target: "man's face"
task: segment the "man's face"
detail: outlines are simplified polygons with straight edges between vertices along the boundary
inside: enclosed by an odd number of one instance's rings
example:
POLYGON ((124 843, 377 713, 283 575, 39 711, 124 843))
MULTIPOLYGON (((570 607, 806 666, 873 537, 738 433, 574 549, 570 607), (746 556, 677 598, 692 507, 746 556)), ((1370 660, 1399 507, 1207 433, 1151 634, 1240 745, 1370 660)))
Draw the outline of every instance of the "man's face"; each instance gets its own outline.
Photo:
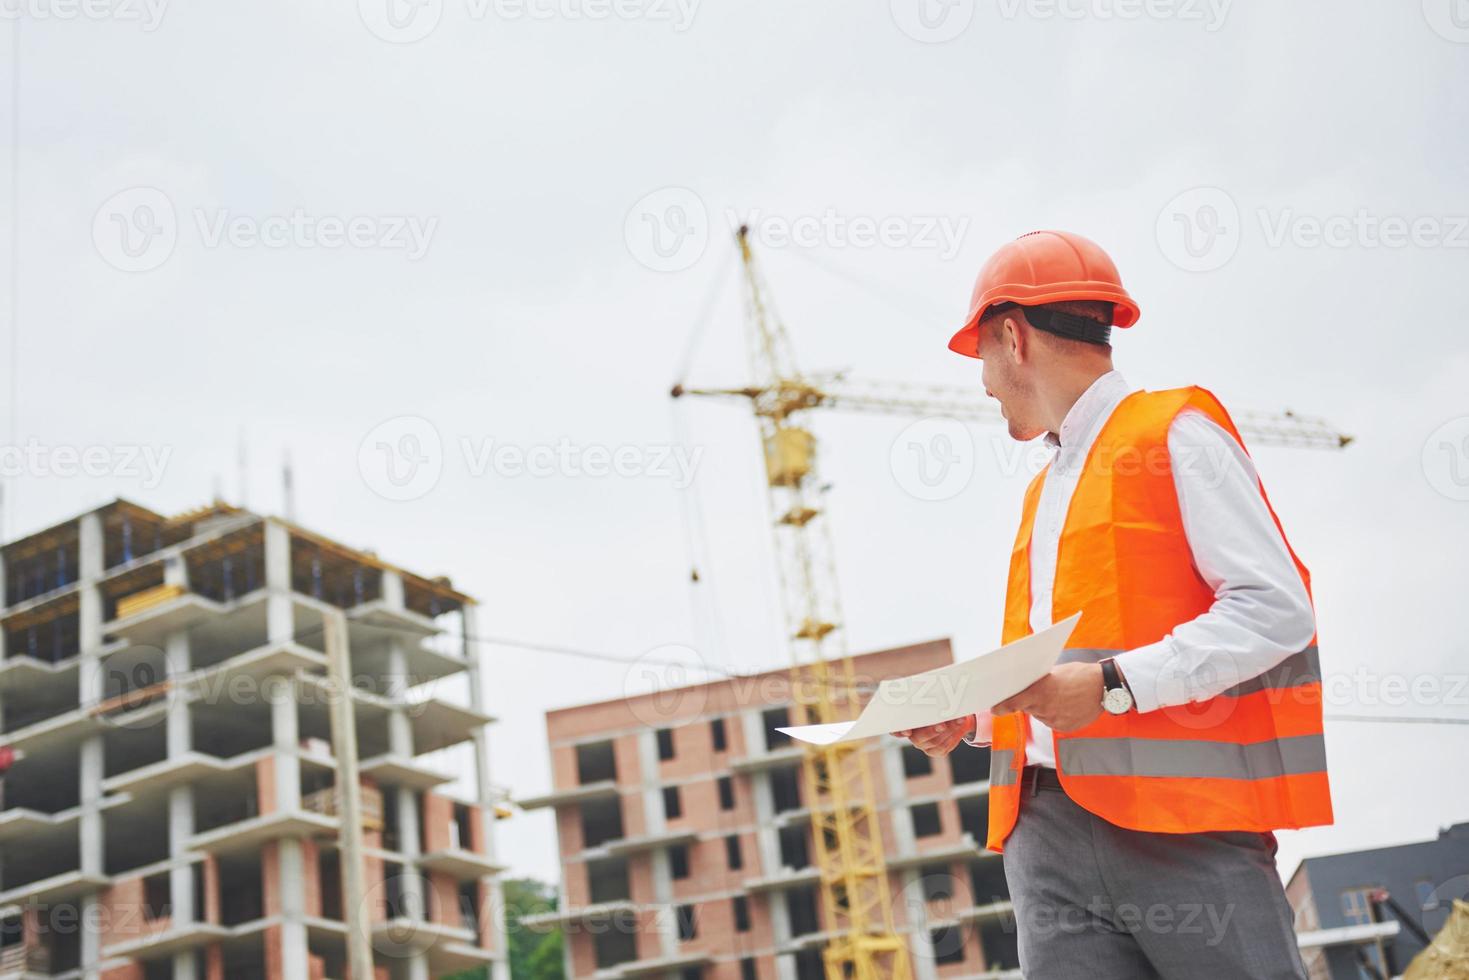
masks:
POLYGON ((1006 313, 996 317, 999 323, 986 322, 981 325, 979 333, 979 352, 982 358, 982 382, 987 393, 998 401, 1011 437, 1019 441, 1029 441, 1045 433, 1046 427, 1038 421, 1035 386, 1031 378, 1031 350, 1022 331, 1028 329, 1016 315, 1006 313))

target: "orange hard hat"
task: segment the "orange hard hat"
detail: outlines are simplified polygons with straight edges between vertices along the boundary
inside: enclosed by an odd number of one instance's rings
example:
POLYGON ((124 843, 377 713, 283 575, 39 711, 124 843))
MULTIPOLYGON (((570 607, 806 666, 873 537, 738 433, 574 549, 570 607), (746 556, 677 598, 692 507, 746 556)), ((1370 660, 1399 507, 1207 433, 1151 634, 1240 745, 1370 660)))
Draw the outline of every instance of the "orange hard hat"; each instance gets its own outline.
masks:
POLYGON ((1083 236, 1064 231, 1045 230, 1032 232, 1004 245, 984 263, 973 289, 968 318, 949 343, 951 351, 978 358, 979 322, 988 307, 1005 302, 1028 306, 1067 301, 1092 300, 1113 303, 1112 325, 1125 328, 1135 323, 1141 312, 1123 286, 1114 263, 1101 247, 1083 236))

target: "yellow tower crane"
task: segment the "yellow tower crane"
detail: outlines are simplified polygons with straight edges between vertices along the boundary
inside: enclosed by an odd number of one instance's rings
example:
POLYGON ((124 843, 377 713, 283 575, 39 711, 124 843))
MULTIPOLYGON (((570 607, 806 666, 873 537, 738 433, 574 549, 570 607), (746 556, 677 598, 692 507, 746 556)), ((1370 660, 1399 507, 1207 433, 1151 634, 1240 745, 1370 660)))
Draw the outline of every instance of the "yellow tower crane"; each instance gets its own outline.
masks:
MULTIPOLYGON (((750 401, 761 433, 784 611, 792 657, 791 688, 801 716, 792 723, 811 724, 844 721, 860 709, 852 661, 846 648, 829 526, 815 497, 817 456, 814 434, 801 424, 805 412, 819 407, 902 415, 942 415, 974 421, 999 421, 1000 413, 978 388, 850 380, 840 374, 806 375, 798 368, 787 330, 767 300, 768 291, 755 262, 745 227, 736 233, 743 268, 744 300, 752 370, 752 384, 730 388, 691 388, 676 384, 671 395, 738 397, 750 401)), ((910 980, 908 948, 895 927, 871 774, 864 752, 850 744, 807 747, 803 760, 804 781, 822 890, 822 916, 828 940, 823 955, 827 980, 910 980)), ((1243 413, 1235 419, 1239 429, 1256 443, 1307 448, 1341 449, 1352 441, 1320 420, 1284 413, 1243 413)))

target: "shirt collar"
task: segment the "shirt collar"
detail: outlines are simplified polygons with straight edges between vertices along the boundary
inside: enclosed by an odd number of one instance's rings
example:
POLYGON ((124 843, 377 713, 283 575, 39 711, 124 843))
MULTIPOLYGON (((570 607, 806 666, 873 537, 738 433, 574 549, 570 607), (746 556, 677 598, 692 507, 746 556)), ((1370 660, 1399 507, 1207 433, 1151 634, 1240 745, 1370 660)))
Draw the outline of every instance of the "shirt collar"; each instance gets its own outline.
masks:
POLYGON ((1112 370, 1100 376, 1080 395, 1063 420, 1059 433, 1047 433, 1045 440, 1051 446, 1069 450, 1089 444, 1091 434, 1107 417, 1129 390, 1126 381, 1118 371, 1112 370))

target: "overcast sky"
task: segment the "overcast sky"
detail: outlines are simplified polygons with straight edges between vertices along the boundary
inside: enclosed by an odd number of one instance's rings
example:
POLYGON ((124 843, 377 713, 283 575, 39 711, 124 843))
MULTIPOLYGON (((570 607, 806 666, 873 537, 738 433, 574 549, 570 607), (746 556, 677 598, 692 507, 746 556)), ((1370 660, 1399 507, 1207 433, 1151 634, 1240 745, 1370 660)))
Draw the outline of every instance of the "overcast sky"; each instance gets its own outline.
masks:
MULTIPOLYGON (((1035 227, 1076 229, 1110 249, 1143 314, 1117 341, 1117 361, 1133 386, 1207 385, 1230 406, 1319 414, 1358 439, 1345 453, 1259 448, 1258 467, 1294 545, 1313 572, 1331 713, 1468 717, 1469 346, 1463 334, 1469 272, 1469 21, 1449 1, 924 0, 366 0, 228 5, 136 0, 7 0, 7 188, 8 377, 5 533, 12 538, 122 495, 169 513, 224 495, 261 511, 281 512, 280 456, 293 454, 301 522, 479 596, 483 634, 638 657, 650 650, 741 671, 784 664, 757 445, 745 405, 669 401, 696 326, 710 312, 686 374, 691 383, 740 383, 750 376, 729 234, 745 218, 805 369, 977 387, 979 365, 945 350, 979 264, 997 245, 1035 227), (68 468, 68 450, 90 451, 91 475, 68 468)), ((998 638, 1005 568, 1028 467, 999 428, 827 413, 817 420, 853 651, 950 636, 960 658, 988 650, 998 638)), ((1340 722, 1327 726, 1337 826, 1284 836, 1282 858, 1427 837, 1469 814, 1468 727, 1340 722)), ((494 776, 520 796, 548 790, 543 711, 638 690, 647 678, 614 664, 493 646, 494 776)), ((517 872, 557 876, 551 818, 537 812, 501 823, 503 852, 517 872)))

